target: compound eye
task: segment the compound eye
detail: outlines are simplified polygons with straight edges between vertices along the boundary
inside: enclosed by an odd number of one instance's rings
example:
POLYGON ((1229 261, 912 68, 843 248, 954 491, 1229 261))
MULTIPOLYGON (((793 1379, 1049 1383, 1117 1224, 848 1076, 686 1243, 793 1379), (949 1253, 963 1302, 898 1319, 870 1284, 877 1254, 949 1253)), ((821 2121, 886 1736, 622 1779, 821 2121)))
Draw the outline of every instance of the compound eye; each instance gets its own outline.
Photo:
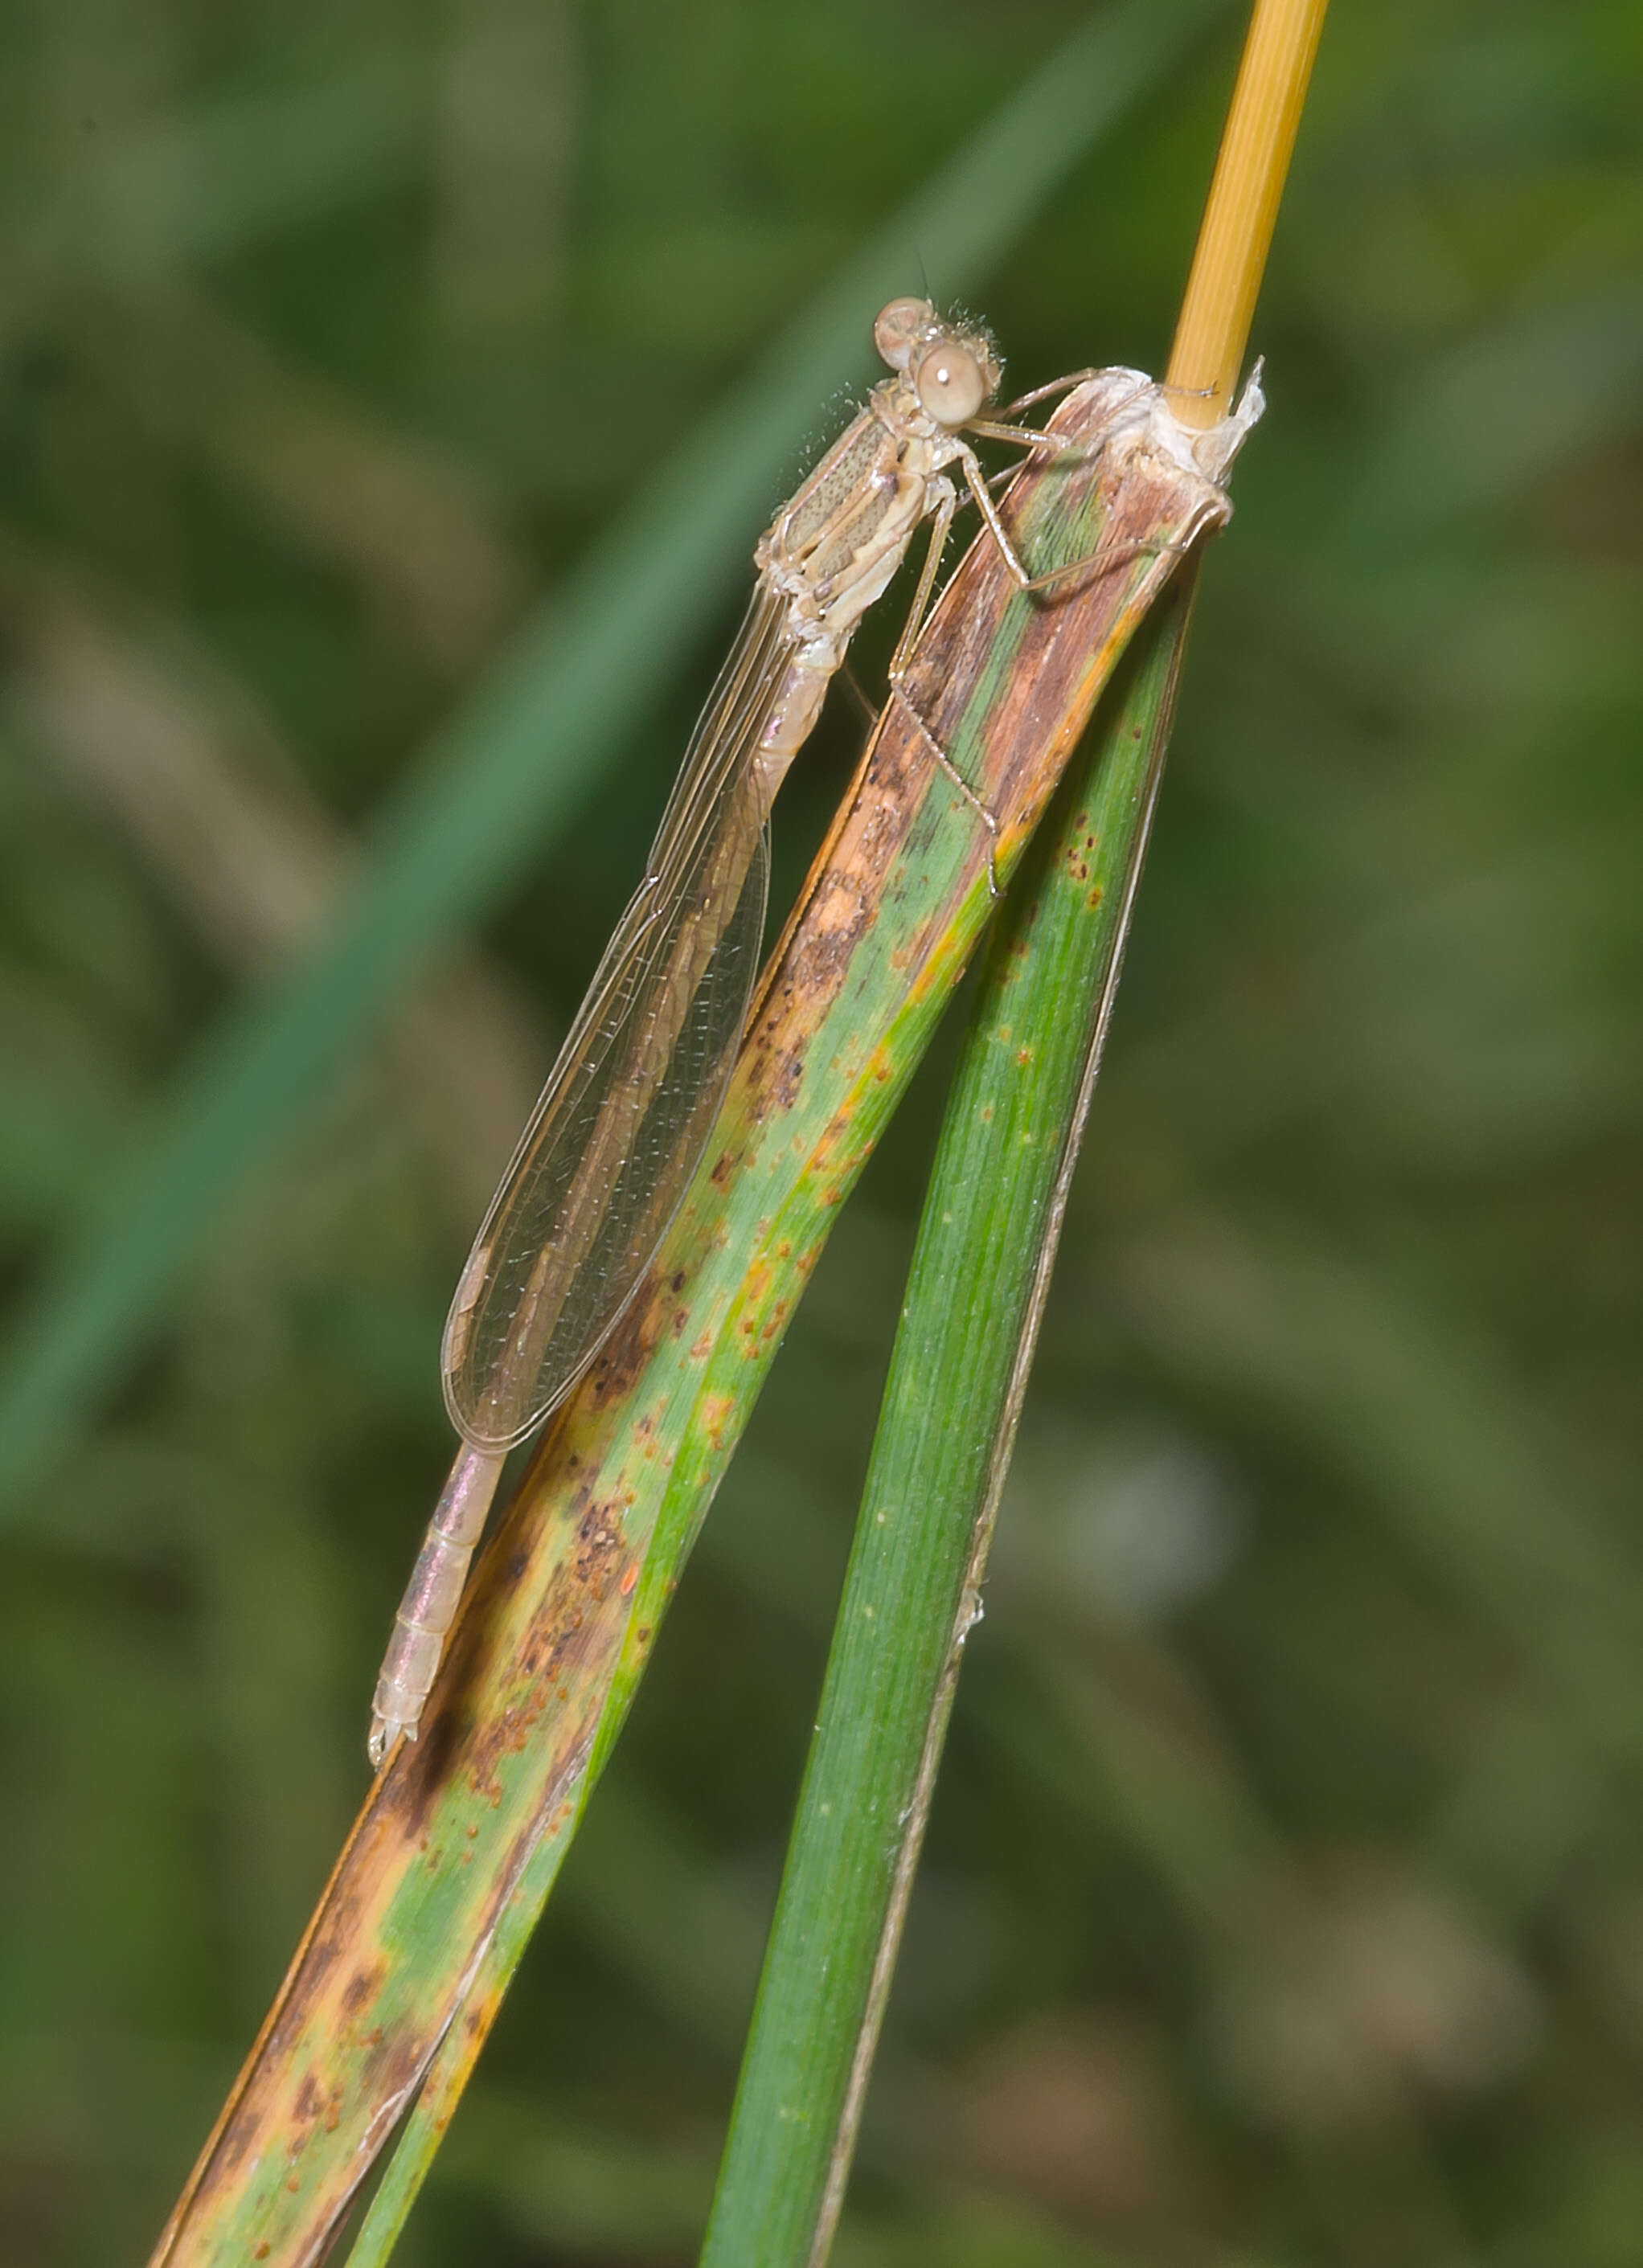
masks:
POLYGON ((922 357, 912 375, 915 390, 925 410, 942 424, 956 429, 975 416, 987 399, 991 389, 989 375, 976 355, 964 346, 950 340, 937 345, 922 357))
POLYGON ((929 329, 936 320, 933 307, 928 300, 909 297, 889 302, 880 312, 874 324, 874 343, 882 359, 892 368, 906 370, 914 344, 921 333, 929 329))

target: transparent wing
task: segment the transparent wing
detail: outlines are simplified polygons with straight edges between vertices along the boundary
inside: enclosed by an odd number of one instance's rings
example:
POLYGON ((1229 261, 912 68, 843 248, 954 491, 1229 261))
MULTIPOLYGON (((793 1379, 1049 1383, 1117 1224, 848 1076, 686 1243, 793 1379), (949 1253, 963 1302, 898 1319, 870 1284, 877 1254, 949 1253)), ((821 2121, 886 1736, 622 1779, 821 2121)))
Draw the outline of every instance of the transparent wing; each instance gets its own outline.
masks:
POLYGON ((476 1447, 499 1450, 527 1437, 593 1357, 645 1273, 700 1160, 733 1066, 756 973, 770 880, 764 800, 754 760, 791 658, 784 602, 758 591, 698 725, 651 853, 647 877, 623 915, 482 1226, 446 1322, 443 1354, 446 1403, 457 1429, 476 1447))

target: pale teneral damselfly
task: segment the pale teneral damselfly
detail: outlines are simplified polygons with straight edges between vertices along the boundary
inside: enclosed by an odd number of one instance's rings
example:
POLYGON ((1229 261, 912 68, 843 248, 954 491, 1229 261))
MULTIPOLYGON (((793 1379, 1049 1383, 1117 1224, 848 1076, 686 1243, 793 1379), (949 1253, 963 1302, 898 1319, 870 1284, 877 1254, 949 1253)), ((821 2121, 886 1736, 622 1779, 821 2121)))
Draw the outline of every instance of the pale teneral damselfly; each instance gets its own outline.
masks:
MULTIPOLYGON (((944 468, 957 467, 1015 581, 1034 586, 1008 539, 968 435, 1055 447, 1051 436, 985 417, 1002 372, 991 337, 979 326, 941 320, 927 300, 902 298, 880 313, 874 341, 891 372, 778 515, 756 548, 757 583, 740 632, 695 731, 637 890, 616 929, 476 1238, 447 1320, 442 1350, 445 1401, 462 1442, 400 1608, 375 1695, 369 1753, 379 1765, 399 1733, 414 1739, 507 1451, 531 1436, 593 1359, 633 1296, 700 1161, 737 1055, 755 983, 768 892, 767 814, 789 765, 810 733, 858 622, 894 578, 920 524, 933 522, 929 555, 888 674, 897 686, 932 593, 959 493, 944 468)), ((990 833, 994 821, 931 740, 930 753, 990 833)), ((1017 409, 1076 384, 1071 378, 1023 398, 1017 409)))

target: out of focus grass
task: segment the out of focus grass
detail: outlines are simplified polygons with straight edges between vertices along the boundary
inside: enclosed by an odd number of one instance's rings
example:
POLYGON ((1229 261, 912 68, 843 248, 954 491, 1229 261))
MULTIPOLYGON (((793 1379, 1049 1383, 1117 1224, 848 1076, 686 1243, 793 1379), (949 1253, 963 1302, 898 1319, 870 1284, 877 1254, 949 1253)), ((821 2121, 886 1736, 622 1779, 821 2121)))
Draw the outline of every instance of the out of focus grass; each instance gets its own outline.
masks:
MULTIPOLYGON (((1274 406, 1239 478, 1239 539, 1212 558, 1126 984, 1073 1204, 989 1597, 974 1636, 839 2260, 879 2264, 1532 2262, 1621 2268, 1643 2215, 1643 1566, 1635 1488, 1643 210, 1634 11, 1521 5, 1337 11, 1322 55, 1255 342, 1274 406)), ((202 1034, 313 918, 411 752, 778 326, 1075 24, 1072 6, 961 16, 910 6, 40 11, 11 26, 0 83, 0 1224, 19 1314, 202 1034)), ((350 1077, 215 1234, 144 1368, 3 1531, 0 2255, 20 2268, 140 2255, 157 2228, 316 1891, 360 1786, 360 1724, 391 1599, 445 1458, 437 1326, 482 1195, 630 882, 725 626, 489 932, 350 1077)), ((841 1225, 711 1521, 643 1701, 401 2257, 431 2263, 674 2262, 691 2256, 715 2161, 940 1095, 918 1094, 841 1225)), ((1233 26, 1091 162, 1001 265, 984 295, 1024 385, 1088 361, 1160 358, 1232 60, 1233 26)), ((836 795, 855 725, 843 706, 777 816, 790 881, 836 795)))

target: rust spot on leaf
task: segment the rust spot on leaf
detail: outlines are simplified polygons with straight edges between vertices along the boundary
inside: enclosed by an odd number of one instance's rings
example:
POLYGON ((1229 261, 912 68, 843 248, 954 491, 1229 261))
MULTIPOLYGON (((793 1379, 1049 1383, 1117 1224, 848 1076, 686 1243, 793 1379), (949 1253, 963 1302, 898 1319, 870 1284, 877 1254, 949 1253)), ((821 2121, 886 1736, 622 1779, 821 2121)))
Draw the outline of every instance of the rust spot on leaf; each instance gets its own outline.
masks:
POLYGON ((726 1395, 705 1396, 699 1409, 699 1423, 711 1447, 717 1452, 722 1446, 724 1429, 734 1416, 737 1405, 735 1397, 726 1395))

